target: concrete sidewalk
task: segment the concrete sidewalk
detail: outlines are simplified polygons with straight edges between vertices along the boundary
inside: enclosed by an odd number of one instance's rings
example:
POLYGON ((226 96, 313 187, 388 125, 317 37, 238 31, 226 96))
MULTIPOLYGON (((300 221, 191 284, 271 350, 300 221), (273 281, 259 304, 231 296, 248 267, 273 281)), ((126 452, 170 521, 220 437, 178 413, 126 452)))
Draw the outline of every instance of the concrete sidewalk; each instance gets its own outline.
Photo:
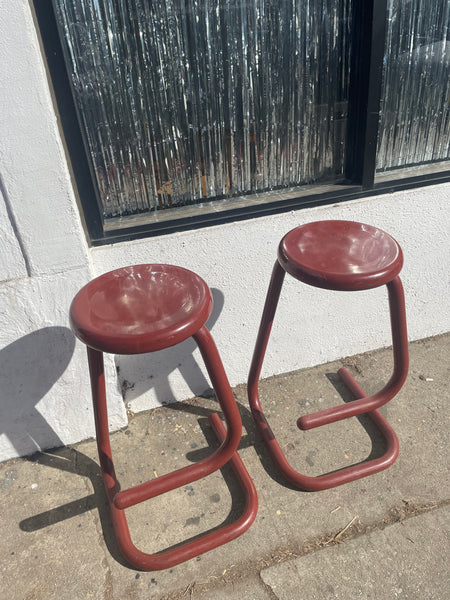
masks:
MULTIPOLYGON (((400 394, 382 410, 396 430, 400 440, 400 457, 392 467, 380 473, 334 489, 313 493, 294 490, 278 475, 256 431, 248 409, 245 385, 234 390, 245 427, 239 452, 258 490, 259 510, 255 523, 243 536, 204 555, 163 572, 138 572, 123 561, 115 544, 93 441, 0 464, 0 495, 2 523, 0 598, 6 600, 98 600, 208 600, 277 600, 371 599, 444 600, 450 597, 450 486, 449 467, 450 334, 412 343, 410 376, 400 394)), ((345 421, 307 432, 297 430, 297 417, 349 398, 334 374, 345 363, 368 394, 379 389, 391 372, 391 350, 380 350, 307 370, 282 375, 260 382, 261 400, 274 431, 292 466, 305 473, 315 475, 380 455, 382 443, 365 418, 345 421)), ((213 398, 197 398, 133 416, 127 429, 111 436, 116 467, 123 489, 206 456, 214 442, 206 417, 218 407, 213 398)), ((133 542, 144 551, 157 552, 230 521, 241 513, 243 500, 230 469, 226 468, 204 479, 127 510, 133 542)))

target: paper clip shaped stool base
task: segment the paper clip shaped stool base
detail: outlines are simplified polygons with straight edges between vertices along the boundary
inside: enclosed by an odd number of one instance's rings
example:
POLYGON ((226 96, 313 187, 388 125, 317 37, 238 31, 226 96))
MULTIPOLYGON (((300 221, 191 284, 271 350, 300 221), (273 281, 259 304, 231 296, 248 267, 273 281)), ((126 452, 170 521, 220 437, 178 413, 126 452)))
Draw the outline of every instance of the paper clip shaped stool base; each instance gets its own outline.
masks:
POLYGON ((157 570, 171 567, 223 544, 243 534, 255 519, 258 503, 255 487, 237 452, 242 428, 239 412, 215 344, 205 325, 212 308, 212 298, 209 288, 201 278, 189 270, 171 265, 145 264, 122 268, 105 274, 93 280, 78 292, 71 305, 70 316, 72 330, 87 346, 99 458, 116 538, 121 552, 131 565, 144 570, 157 570), (210 415, 209 421, 220 443, 220 447, 205 459, 122 491, 115 473, 109 435, 103 353, 136 354, 157 351, 177 344, 192 336, 199 348, 226 421, 226 430, 217 414, 210 415), (245 505, 242 515, 234 522, 170 549, 156 554, 145 553, 136 548, 131 539, 125 513, 127 508, 200 479, 219 469, 229 462, 244 493, 245 505))
POLYGON ((317 221, 295 228, 284 236, 279 245, 278 258, 273 269, 256 343, 248 381, 248 396, 253 417, 263 439, 278 469, 290 483, 301 489, 314 491, 334 487, 377 472, 389 467, 396 460, 399 450, 398 439, 393 429, 378 409, 392 399, 400 390, 406 378, 409 364, 404 292, 399 276, 403 263, 402 250, 396 241, 384 231, 365 224, 347 221, 317 221), (330 473, 314 477, 301 474, 291 467, 280 447, 263 412, 259 396, 258 383, 271 330, 286 273, 303 283, 319 288, 342 291, 366 290, 386 285, 388 290, 394 361, 393 373, 387 384, 375 394, 368 397, 345 368, 339 369, 339 375, 356 399, 352 402, 300 417, 297 422, 299 429, 306 430, 367 413, 387 442, 383 456, 330 473))

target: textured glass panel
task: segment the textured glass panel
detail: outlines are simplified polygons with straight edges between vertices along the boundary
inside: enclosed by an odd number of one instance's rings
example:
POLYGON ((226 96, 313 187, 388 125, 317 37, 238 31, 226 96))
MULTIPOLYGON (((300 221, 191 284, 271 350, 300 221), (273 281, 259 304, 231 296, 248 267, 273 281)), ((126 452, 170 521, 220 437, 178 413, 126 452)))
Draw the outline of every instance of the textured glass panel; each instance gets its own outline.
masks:
POLYGON ((450 158, 450 0, 389 0, 388 23, 377 162, 377 171, 450 158))
POLYGON ((135 214, 327 179, 334 180, 342 174, 344 150, 350 56, 351 0, 88 0, 53 0, 80 117, 91 156, 105 218, 135 214))

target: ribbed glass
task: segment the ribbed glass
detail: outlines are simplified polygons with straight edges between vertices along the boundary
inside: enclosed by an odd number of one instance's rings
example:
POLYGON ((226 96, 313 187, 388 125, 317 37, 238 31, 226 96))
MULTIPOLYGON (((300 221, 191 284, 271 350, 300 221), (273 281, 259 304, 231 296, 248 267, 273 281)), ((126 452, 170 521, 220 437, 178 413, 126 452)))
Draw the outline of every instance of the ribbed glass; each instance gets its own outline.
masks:
POLYGON ((435 161, 450 159, 450 0, 389 0, 387 35, 377 160, 377 171, 435 161))
POLYGON ((170 208, 339 177, 343 170, 350 56, 351 0, 53 0, 82 126, 92 162, 105 218, 170 208))

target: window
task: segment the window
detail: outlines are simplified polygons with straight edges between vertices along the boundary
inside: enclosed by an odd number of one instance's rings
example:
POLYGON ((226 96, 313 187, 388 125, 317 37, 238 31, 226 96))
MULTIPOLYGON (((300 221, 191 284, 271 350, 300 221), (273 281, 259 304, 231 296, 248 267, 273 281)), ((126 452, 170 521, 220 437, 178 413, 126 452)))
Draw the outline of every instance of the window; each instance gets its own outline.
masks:
POLYGON ((450 4, 447 0, 434 2, 423 0, 389 0, 385 63, 381 103, 381 111, 377 158, 377 171, 381 172, 390 169, 450 159, 450 4))
MULTIPOLYGON (((450 51, 447 40, 450 0, 435 1, 431 11, 427 0, 276 0, 54 0, 34 2, 91 241, 96 244, 287 210, 311 203, 330 202, 382 191, 387 170, 449 159, 449 77, 450 51)), ((419 182, 446 178, 445 165, 419 182)))

